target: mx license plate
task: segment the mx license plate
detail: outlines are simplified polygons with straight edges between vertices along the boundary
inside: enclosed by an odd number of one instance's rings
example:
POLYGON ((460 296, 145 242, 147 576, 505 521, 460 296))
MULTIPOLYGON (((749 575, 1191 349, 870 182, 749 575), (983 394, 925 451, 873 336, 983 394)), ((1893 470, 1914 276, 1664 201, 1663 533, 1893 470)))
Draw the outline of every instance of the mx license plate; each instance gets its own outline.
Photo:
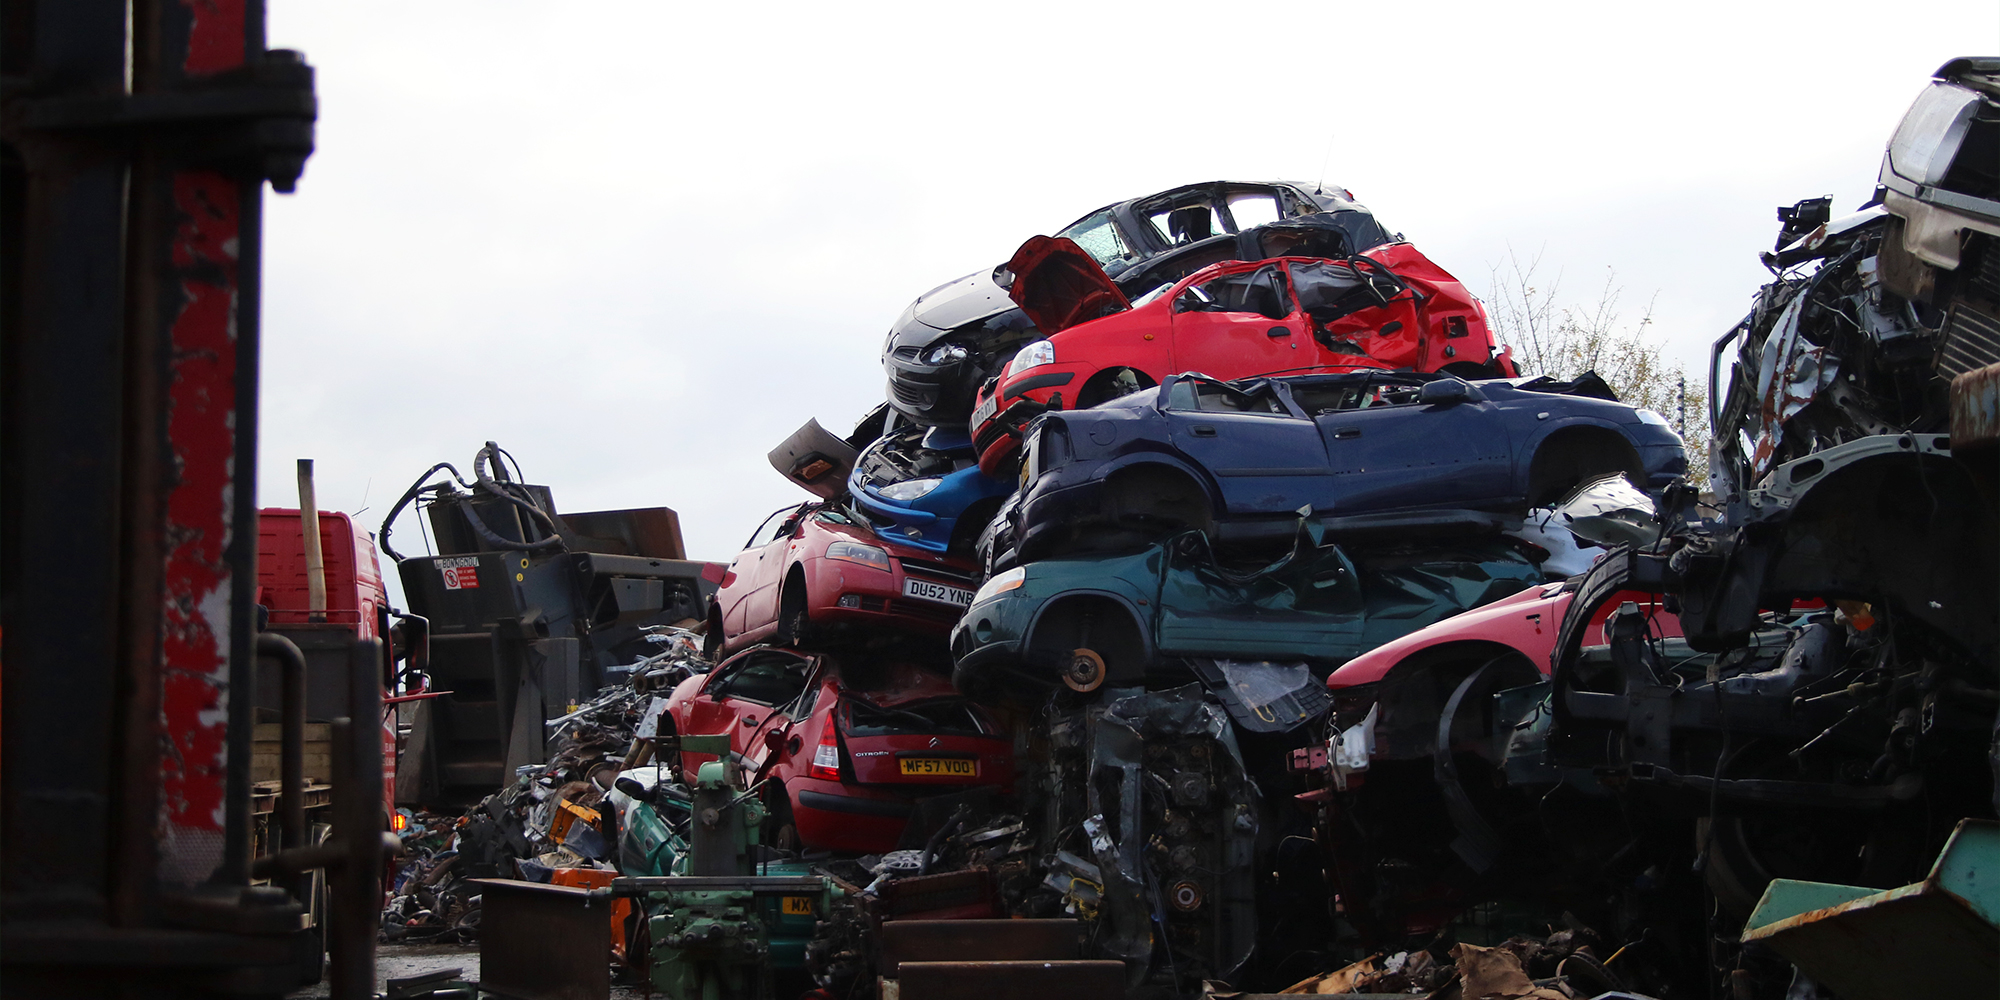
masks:
POLYGON ((944 776, 977 777, 976 760, 948 758, 905 758, 899 760, 900 773, 907 776, 944 776))
POLYGON ((963 607, 969 607, 972 602, 973 592, 965 589, 906 576, 904 590, 905 596, 963 607))
POLYGON ((813 898, 809 896, 783 896, 781 903, 781 912, 785 915, 810 915, 814 914, 813 898))

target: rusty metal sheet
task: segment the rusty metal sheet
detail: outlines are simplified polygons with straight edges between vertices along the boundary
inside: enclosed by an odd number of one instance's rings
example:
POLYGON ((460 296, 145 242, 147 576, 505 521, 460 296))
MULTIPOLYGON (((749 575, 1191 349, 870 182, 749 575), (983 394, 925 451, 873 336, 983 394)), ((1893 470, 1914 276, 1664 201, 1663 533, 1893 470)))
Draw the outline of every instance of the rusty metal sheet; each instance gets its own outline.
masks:
POLYGON ((1078 957, 1082 925, 1075 919, 971 919, 967 920, 892 920, 882 923, 880 975, 896 978, 901 963, 948 958, 956 961, 1065 960, 1078 957))
POLYGON ((480 986, 482 991, 514 1000, 609 1000, 610 914, 613 901, 609 889, 593 890, 504 879, 475 879, 483 897, 480 936, 480 986))
POLYGON ((1963 373, 1952 380, 1950 395, 1951 416, 1950 433, 1953 449, 2000 443, 2000 365, 1992 365, 1963 373))
POLYGON ((1126 970, 1123 962, 1106 960, 1076 961, 987 961, 903 962, 898 979, 900 1000, 960 1000, 967 997, 1033 997, 1037 1000, 1099 1000, 1124 996, 1126 970))

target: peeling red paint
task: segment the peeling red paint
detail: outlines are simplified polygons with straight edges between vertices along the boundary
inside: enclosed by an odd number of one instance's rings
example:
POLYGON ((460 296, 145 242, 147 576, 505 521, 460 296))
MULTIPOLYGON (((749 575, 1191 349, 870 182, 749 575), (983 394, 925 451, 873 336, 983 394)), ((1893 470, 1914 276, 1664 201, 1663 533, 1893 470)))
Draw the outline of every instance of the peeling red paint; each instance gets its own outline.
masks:
POLYGON ((180 0, 192 13, 187 55, 183 63, 183 71, 191 76, 209 75, 240 67, 246 63, 246 0, 180 0))
POLYGON ((225 176, 209 172, 181 172, 173 176, 174 205, 182 217, 174 237, 171 256, 185 301, 171 328, 168 434, 174 480, 167 498, 163 635, 161 818, 167 855, 163 871, 187 880, 204 878, 221 859, 227 767, 228 681, 232 576, 226 557, 232 523, 237 361, 236 320, 240 185, 225 176))

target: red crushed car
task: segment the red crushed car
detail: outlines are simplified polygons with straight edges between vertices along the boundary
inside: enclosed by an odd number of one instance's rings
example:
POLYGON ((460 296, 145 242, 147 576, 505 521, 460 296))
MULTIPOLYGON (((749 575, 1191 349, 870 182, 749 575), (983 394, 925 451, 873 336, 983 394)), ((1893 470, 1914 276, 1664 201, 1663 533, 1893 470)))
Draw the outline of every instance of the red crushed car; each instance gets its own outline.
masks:
POLYGON ((759 642, 800 643, 855 624, 923 634, 945 635, 972 599, 974 566, 968 561, 888 542, 835 502, 815 502, 782 509, 768 516, 731 563, 708 610, 707 645, 711 656, 727 654, 759 642))
POLYGON ((1024 345, 998 376, 981 387, 970 427, 983 472, 1003 476, 1010 467, 1027 421, 1044 410, 1087 407, 1156 384, 1169 373, 1191 371, 1226 380, 1262 375, 1380 368, 1449 373, 1465 378, 1517 376, 1510 351, 1495 343, 1484 307, 1452 276, 1405 242, 1390 243, 1344 258, 1285 257, 1211 264, 1134 305, 1089 255, 1066 238, 1037 237, 1027 241, 1006 267, 1014 276, 1009 293, 1047 338, 1024 345))
MULTIPOLYGON (((1012 739, 981 707, 959 695, 947 678, 911 663, 856 658, 838 662, 831 656, 764 647, 745 651, 680 684, 668 698, 667 715, 675 733, 693 735, 729 734, 732 749, 772 783, 765 800, 772 813, 772 842, 779 846, 854 852, 880 852, 894 849, 919 799, 991 786, 1010 792, 1013 779, 1012 739)), ((684 752, 678 766, 689 776, 714 756, 684 752)))

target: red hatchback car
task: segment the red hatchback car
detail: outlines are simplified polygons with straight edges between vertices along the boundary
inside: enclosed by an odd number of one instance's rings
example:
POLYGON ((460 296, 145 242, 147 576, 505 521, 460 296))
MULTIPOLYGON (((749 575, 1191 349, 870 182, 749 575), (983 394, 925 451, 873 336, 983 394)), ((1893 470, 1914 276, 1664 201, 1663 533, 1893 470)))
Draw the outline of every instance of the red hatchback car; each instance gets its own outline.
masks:
POLYGON ((1227 380, 1270 374, 1381 368, 1457 374, 1464 379, 1517 376, 1510 352, 1494 341, 1484 306, 1456 279, 1407 243, 1388 243, 1344 259, 1292 257, 1218 263, 1199 270, 1135 307, 1087 254, 1066 238, 1037 237, 1022 246, 1008 266, 1015 276, 1009 293, 1046 336, 1021 348, 999 377, 982 387, 969 425, 983 472, 1005 475, 1028 420, 1046 409, 1087 407, 1158 383, 1167 374, 1192 371, 1227 380))
MULTIPOLYGON (((909 663, 853 659, 844 666, 830 656, 759 647, 743 652, 680 684, 669 697, 667 710, 676 733, 694 735, 729 734, 732 748, 772 782, 768 796, 777 846, 855 852, 894 850, 919 798, 989 786, 1010 792, 1013 779, 1012 740, 979 706, 959 695, 948 679, 909 663)), ((679 766, 690 776, 713 755, 684 753, 679 766)))
POLYGON ((707 637, 709 655, 725 655, 759 642, 796 643, 851 625, 872 625, 921 634, 945 635, 970 603, 975 583, 972 562, 889 542, 833 502, 814 502, 775 511, 756 531, 730 565, 710 606, 707 637))

